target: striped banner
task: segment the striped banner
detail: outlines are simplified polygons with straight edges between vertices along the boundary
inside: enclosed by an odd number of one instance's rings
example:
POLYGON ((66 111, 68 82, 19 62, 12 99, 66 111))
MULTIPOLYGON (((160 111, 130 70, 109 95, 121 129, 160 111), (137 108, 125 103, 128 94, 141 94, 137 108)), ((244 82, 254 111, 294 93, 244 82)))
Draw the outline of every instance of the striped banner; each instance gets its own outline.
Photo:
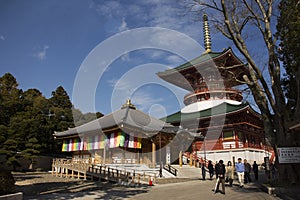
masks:
POLYGON ((130 135, 129 137, 128 148, 134 148, 134 136, 130 135))
POLYGON ((139 149, 142 148, 142 138, 138 138, 137 148, 139 149))
POLYGON ((115 133, 111 133, 110 136, 109 144, 109 148, 115 148, 116 147, 115 144, 115 133))
POLYGON ((104 149, 105 147, 106 141, 107 143, 107 139, 106 135, 102 134, 101 133, 100 142, 100 149, 104 149))
POLYGON ((126 134, 125 135, 124 147, 128 147, 129 143, 129 136, 130 135, 126 134))
POLYGON ((123 132, 121 132, 120 139, 120 145, 118 146, 123 147, 124 147, 125 143, 125 133, 123 132))
POLYGON ((68 150, 69 140, 63 140, 62 148, 62 152, 67 152, 68 150))
POLYGON ((94 136, 89 136, 81 138, 75 138, 63 140, 62 148, 62 152, 80 151, 83 150, 91 150, 104 149, 106 145, 106 147, 111 148, 122 147, 139 149, 142 148, 142 138, 135 137, 135 135, 130 135, 123 132, 116 132, 108 135, 101 134, 94 136))
POLYGON ((81 138, 71 138, 73 139, 68 139, 63 141, 62 150, 62 152, 66 152, 77 151, 83 150, 83 142, 79 139, 81 138))

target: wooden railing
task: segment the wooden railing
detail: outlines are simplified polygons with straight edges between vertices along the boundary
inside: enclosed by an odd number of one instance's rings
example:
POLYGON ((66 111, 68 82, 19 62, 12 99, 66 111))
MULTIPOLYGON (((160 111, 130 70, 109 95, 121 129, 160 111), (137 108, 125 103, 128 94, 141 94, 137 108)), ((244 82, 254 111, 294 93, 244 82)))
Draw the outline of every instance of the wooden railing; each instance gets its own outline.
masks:
POLYGON ((55 176, 70 178, 83 178, 84 180, 89 179, 93 180, 97 179, 99 180, 104 179, 104 180, 116 182, 122 184, 129 185, 144 184, 148 184, 150 180, 154 183, 156 179, 157 175, 156 173, 137 172, 134 170, 117 169, 115 168, 103 165, 96 165, 87 163, 79 162, 72 162, 71 160, 63 159, 54 159, 52 165, 52 175, 55 176))

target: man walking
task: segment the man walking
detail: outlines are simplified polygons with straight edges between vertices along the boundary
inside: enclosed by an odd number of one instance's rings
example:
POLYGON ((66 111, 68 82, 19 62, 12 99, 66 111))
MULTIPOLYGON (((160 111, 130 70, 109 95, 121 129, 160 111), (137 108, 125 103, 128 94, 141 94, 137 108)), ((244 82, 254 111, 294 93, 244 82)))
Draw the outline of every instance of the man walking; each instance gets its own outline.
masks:
POLYGON ((216 184, 215 188, 214 193, 217 193, 219 190, 219 185, 221 182, 222 186, 222 190, 221 193, 224 194, 225 194, 225 175, 226 171, 225 166, 223 163, 223 159, 222 161, 221 159, 217 165, 216 163, 215 170, 218 175, 216 184))
POLYGON ((245 169, 244 174, 245 177, 244 178, 245 183, 251 183, 251 179, 250 175, 251 169, 251 165, 246 161, 248 160, 244 159, 244 165, 245 169))
POLYGON ((239 185, 241 188, 244 186, 244 172, 245 170, 244 163, 242 163, 242 159, 240 158, 238 158, 238 162, 236 164, 236 166, 235 166, 238 177, 239 185))
POLYGON ((255 160, 252 166, 255 177, 256 182, 258 179, 258 166, 255 160))
POLYGON ((205 180, 206 175, 206 171, 205 162, 204 162, 202 163, 201 164, 201 169, 202 175, 202 179, 205 180))

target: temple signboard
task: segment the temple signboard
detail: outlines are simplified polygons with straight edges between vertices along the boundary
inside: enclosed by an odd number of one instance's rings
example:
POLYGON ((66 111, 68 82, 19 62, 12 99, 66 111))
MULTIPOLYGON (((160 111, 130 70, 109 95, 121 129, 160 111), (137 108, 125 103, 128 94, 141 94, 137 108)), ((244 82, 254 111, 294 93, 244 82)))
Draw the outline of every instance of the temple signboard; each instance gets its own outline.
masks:
POLYGON ((278 151, 278 155, 279 163, 300 163, 300 147, 282 147, 277 149, 278 151))

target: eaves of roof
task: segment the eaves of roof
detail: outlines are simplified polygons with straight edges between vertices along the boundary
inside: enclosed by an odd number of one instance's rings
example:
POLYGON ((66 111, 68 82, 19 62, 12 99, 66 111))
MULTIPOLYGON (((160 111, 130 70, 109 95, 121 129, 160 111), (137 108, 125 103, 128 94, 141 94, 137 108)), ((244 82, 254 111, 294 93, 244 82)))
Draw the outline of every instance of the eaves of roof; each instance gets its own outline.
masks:
POLYGON ((184 121, 193 120, 198 118, 202 119, 208 117, 214 116, 227 114, 240 111, 241 110, 247 108, 245 107, 249 107, 249 104, 245 103, 243 103, 239 105, 233 105, 225 103, 223 103, 219 105, 208 109, 196 112, 190 113, 181 113, 180 111, 170 115, 166 117, 161 119, 162 120, 167 122, 168 123, 180 122, 184 121))

